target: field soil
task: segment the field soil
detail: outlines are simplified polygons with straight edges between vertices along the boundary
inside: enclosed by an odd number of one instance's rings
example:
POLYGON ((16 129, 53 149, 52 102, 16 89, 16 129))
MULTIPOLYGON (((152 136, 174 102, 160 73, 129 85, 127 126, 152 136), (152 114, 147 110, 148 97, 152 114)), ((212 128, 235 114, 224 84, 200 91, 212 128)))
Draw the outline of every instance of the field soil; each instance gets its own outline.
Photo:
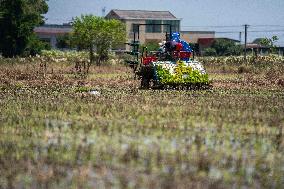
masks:
POLYGON ((48 62, 44 63, 34 60, 8 61, 0 63, 0 189, 51 188, 162 188, 284 188, 284 63, 261 64, 204 64, 212 82, 212 90, 141 90, 139 80, 135 80, 131 69, 121 64, 96 67, 92 65, 87 76, 76 68, 72 62, 48 62))

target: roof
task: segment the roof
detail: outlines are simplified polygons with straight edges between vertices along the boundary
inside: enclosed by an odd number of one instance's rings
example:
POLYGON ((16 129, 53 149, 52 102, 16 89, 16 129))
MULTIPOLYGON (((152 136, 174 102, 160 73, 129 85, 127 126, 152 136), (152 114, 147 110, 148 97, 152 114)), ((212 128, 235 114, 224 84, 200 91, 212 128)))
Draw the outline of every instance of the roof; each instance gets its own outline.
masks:
POLYGON ((212 45, 215 39, 216 38, 198 38, 198 44, 205 46, 209 46, 212 45))
POLYGON ((219 37, 215 39, 222 39, 235 42, 238 43, 240 43, 240 40, 238 40, 230 38, 223 37, 219 37))
POLYGON ((181 20, 177 18, 170 12, 168 11, 158 11, 140 10, 122 10, 112 9, 106 16, 106 18, 122 19, 127 20, 142 20, 146 19, 157 20, 181 20))
POLYGON ((198 39, 198 43, 202 45, 209 45, 213 44, 213 42, 217 39, 222 39, 231 41, 236 42, 237 42, 237 43, 241 41, 229 38, 223 38, 225 37, 219 38, 202 38, 204 37, 198 39))
MULTIPOLYGON (((271 47, 264 46, 259 44, 253 43, 248 43, 246 48, 248 49, 255 48, 264 49, 268 49, 271 47)), ((284 47, 276 47, 276 49, 284 49, 284 47)), ((243 44, 242 46, 244 46, 243 44)))
POLYGON ((36 27, 34 30, 35 33, 42 34, 66 34, 71 32, 72 30, 72 26, 70 25, 42 25, 44 26, 36 27))
POLYGON ((180 33, 184 33, 195 34, 215 34, 215 31, 180 31, 180 33))
POLYGON ((266 48, 266 47, 256 43, 248 43, 246 47, 247 48, 266 48))

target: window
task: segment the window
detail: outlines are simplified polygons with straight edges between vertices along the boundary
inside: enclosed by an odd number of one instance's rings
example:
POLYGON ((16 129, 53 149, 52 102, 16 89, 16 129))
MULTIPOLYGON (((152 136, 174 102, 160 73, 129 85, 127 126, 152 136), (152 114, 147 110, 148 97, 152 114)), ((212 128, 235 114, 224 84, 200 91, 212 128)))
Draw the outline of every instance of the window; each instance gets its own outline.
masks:
MULTIPOLYGON (((170 24, 172 28, 172 32, 179 32, 180 25, 180 21, 178 20, 167 20, 162 22, 164 23, 162 24, 170 24)), ((170 26, 168 25, 164 25, 164 30, 162 31, 170 33, 170 26)))
POLYGON ((162 26, 160 25, 154 25, 157 24, 162 24, 162 21, 160 20, 146 20, 146 24, 154 24, 152 25, 146 25, 146 33, 161 33, 162 31, 162 26))
POLYGON ((132 30, 130 31, 137 33, 139 29, 139 25, 137 24, 132 24, 132 30))

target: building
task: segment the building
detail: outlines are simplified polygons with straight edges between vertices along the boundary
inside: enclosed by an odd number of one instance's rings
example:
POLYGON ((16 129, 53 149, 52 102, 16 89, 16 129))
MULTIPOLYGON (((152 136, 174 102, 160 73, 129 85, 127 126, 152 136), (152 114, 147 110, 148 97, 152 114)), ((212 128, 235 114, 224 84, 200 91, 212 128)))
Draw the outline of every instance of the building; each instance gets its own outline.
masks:
MULTIPOLYGON (((106 16, 107 19, 117 19, 125 23, 126 25, 127 38, 128 42, 133 41, 134 37, 134 33, 138 31, 138 24, 168 24, 172 25, 172 32, 180 32, 180 21, 182 20, 174 16, 171 12, 167 11, 158 11, 136 10, 111 10, 106 16)), ((149 42, 159 42, 166 39, 165 34, 170 32, 170 27, 167 25, 141 25, 139 28, 139 41, 143 44, 149 42)))
POLYGON ((208 38, 198 38, 197 44, 199 45, 197 47, 199 48, 195 51, 200 55, 203 55, 205 49, 211 47, 215 40, 215 38, 210 37, 208 38))
MULTIPOLYGON (((109 12, 104 18, 111 19, 116 19, 121 21, 125 23, 126 27, 127 38, 127 42, 133 41, 135 32, 137 35, 138 28, 138 24, 150 24, 148 25, 141 25, 139 28, 139 40, 142 45, 149 42, 160 42, 166 40, 166 33, 175 32, 180 32, 182 39, 190 43, 194 44, 198 44, 200 39, 209 38, 215 38, 215 31, 180 31, 181 23, 181 19, 176 17, 169 11, 159 11, 137 10, 120 10, 114 9, 109 12), (171 25, 171 31, 170 29, 169 25, 171 25), (165 25, 158 25, 163 24, 165 25)), ((35 33, 44 41, 49 42, 52 48, 57 48, 58 37, 68 34, 72 31, 72 26, 69 24, 58 25, 52 24, 47 24, 34 29, 35 33)), ((116 47, 116 49, 129 50, 129 45, 123 45, 116 47)), ((136 40, 138 40, 138 36, 136 36, 136 40)))
POLYGON ((58 37, 63 36, 70 33, 72 30, 72 26, 69 24, 58 25, 52 24, 48 24, 38 27, 35 28, 34 31, 39 38, 43 41, 50 43, 52 49, 53 48, 57 48, 57 41, 58 37))
MULTIPOLYGON (((174 16, 171 12, 167 11, 158 11, 136 10, 115 10, 110 11, 106 16, 106 18, 111 19, 118 19, 126 24, 127 38, 128 42, 132 42, 134 38, 134 34, 138 29, 137 24, 170 24, 172 27, 172 32, 180 32, 182 39, 190 43, 197 44, 200 38, 215 38, 215 31, 180 31, 181 19, 174 16)), ((170 33, 170 27, 167 25, 141 25, 139 28, 139 40, 141 44, 149 42, 160 42, 166 39, 166 33, 170 33)), ((126 46, 120 48, 124 49, 130 48, 126 46)), ((137 41, 138 39, 136 35, 137 41)))
MULTIPOLYGON (((219 39, 229 41, 237 45, 238 44, 240 44, 240 42, 241 41, 237 40, 234 39, 221 37, 217 38, 215 36, 215 31, 214 33, 214 37, 204 37, 200 36, 198 39, 197 44, 198 44, 198 48, 197 52, 199 55, 203 55, 205 49, 211 47, 213 45, 214 41, 218 40, 219 39)), ((213 36, 213 33, 212 34, 213 36)))
MULTIPOLYGON (((257 43, 248 43, 246 47, 247 54, 248 53, 249 53, 257 55, 259 54, 260 55, 267 55, 271 53, 271 48, 257 43)), ((275 52, 273 53, 277 53, 280 56, 284 56, 284 47, 275 47, 275 52)))
POLYGON ((181 31, 180 34, 181 34, 181 38, 186 41, 192 44, 193 44, 194 51, 199 55, 201 55, 204 49, 210 47, 214 41, 215 39, 215 32, 213 31, 181 31))
POLYGON ((202 39, 210 39, 215 38, 215 32, 213 31, 180 31, 181 37, 181 38, 190 43, 195 44, 199 44, 199 40, 202 39))

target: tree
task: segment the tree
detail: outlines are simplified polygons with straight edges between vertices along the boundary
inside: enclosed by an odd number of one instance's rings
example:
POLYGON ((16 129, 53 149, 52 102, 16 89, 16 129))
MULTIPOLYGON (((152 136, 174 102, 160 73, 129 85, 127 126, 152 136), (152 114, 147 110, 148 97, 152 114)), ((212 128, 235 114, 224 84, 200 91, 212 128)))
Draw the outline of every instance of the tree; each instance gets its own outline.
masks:
POLYGON ((1 0, 0 3, 1 16, 0 17, 0 53, 5 57, 11 57, 23 54, 27 49, 27 47, 31 47, 35 42, 35 35, 33 31, 34 27, 40 25, 44 23, 44 17, 41 15, 44 14, 48 11, 48 6, 45 0, 1 0))
POLYGON ((23 54, 23 56, 27 56, 31 55, 32 56, 37 56, 35 55, 40 54, 43 49, 48 50, 52 49, 50 44, 46 42, 40 41, 36 35, 31 35, 29 39, 27 40, 29 41, 27 46, 26 46, 25 50, 23 54))
POLYGON ((217 54, 216 50, 214 48, 208 47, 210 48, 205 48, 203 54, 205 56, 216 56, 217 54))
POLYGON ((68 48, 72 48, 73 47, 72 44, 72 38, 70 37, 73 37, 69 34, 65 34, 65 35, 60 36, 57 38, 57 42, 56 47, 60 49, 68 48))
POLYGON ((142 44, 141 48, 146 47, 147 47, 147 50, 150 51, 158 51, 160 47, 159 43, 154 41, 148 41, 150 42, 146 42, 143 46, 142 44))
POLYGON ((224 39, 216 39, 213 43, 211 48, 215 49, 218 56, 238 55, 240 55, 242 53, 242 49, 241 45, 238 45, 234 42, 230 40, 224 39))
POLYGON ((97 62, 98 66, 103 61, 107 60, 108 56, 108 50, 113 46, 118 45, 126 41, 126 29, 125 24, 117 20, 112 19, 108 20, 101 17, 97 17, 92 15, 83 15, 80 17, 76 17, 73 22, 73 39, 76 45, 80 46, 82 48, 89 49, 90 57, 90 63, 94 62, 94 52, 95 48, 98 55, 97 62))
POLYGON ((270 51, 272 51, 272 53, 275 53, 277 48, 278 47, 274 44, 280 39, 276 36, 271 37, 273 38, 264 38, 260 39, 259 43, 264 46, 269 48, 270 51))

